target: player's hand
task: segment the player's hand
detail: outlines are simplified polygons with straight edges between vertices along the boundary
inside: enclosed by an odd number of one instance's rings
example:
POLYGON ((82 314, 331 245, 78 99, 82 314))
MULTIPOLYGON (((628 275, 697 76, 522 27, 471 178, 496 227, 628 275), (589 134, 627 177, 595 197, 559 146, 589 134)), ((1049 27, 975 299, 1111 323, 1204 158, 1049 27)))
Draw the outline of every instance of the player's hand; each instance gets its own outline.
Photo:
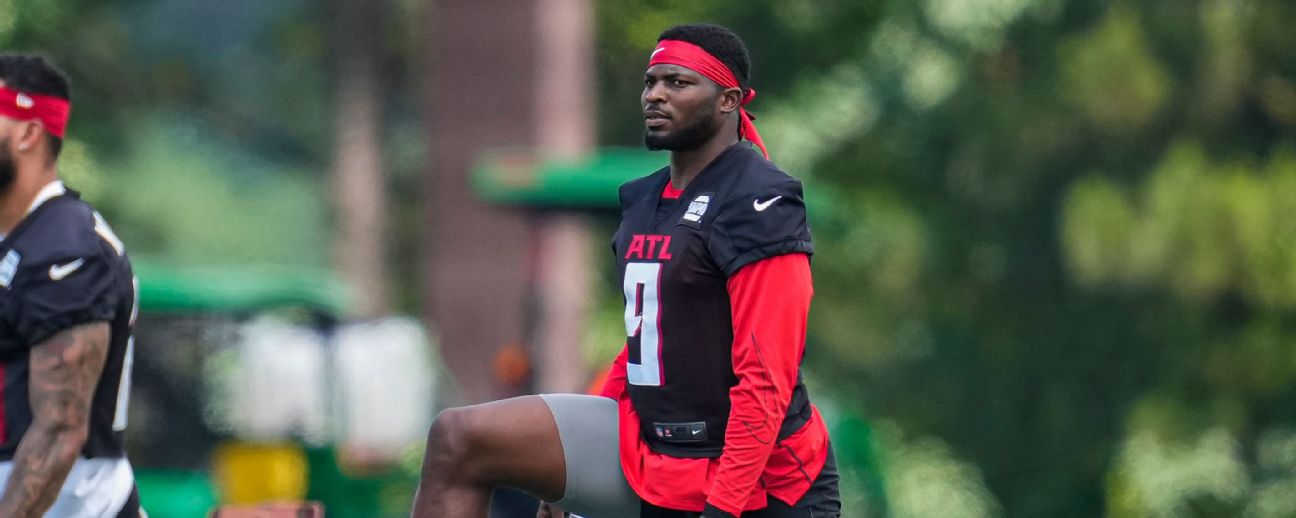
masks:
POLYGON ((564 518, 568 515, 560 508, 547 502, 542 502, 536 514, 536 518, 564 518))

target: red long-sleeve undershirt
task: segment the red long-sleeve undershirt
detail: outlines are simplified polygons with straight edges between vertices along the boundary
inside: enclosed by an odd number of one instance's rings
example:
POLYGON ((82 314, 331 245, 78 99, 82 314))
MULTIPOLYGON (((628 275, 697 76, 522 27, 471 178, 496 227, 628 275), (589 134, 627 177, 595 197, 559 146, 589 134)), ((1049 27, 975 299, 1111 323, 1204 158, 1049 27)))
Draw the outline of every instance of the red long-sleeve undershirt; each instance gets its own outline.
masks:
POLYGON ((628 480, 639 495, 658 506, 699 512, 707 505, 732 515, 766 506, 766 493, 791 504, 802 496, 826 458, 827 433, 817 411, 804 429, 783 441, 775 441, 792 396, 805 343, 806 321, 813 292, 808 257, 804 254, 786 254, 761 260, 739 269, 728 281, 734 336, 732 350, 733 368, 739 382, 730 390, 731 409, 726 430, 724 451, 718 459, 686 459, 669 457, 650 450, 639 436, 639 423, 626 390, 626 353, 624 349, 615 361, 600 395, 620 400, 621 456, 628 480))

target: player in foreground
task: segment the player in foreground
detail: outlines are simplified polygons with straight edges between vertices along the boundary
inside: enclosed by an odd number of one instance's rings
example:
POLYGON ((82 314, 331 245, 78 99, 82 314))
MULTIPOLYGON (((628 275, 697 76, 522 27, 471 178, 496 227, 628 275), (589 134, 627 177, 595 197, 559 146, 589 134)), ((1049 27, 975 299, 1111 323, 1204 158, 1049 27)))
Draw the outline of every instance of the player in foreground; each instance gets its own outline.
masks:
POLYGON ((65 75, 39 56, 0 54, 0 489, 0 517, 133 517, 141 515, 131 466, 126 459, 123 444, 132 349, 130 336, 137 302, 134 278, 122 245, 101 217, 57 178, 57 162, 70 110, 69 84, 65 75))
MULTIPOLYGON (((514 486, 587 518, 662 517, 833 517, 839 515, 838 479, 825 425, 809 399, 799 374, 812 289, 809 255, 813 252, 800 183, 770 163, 745 106, 756 94, 748 85, 749 60, 743 43, 727 29, 710 25, 686 25, 665 30, 650 57, 642 97, 648 149, 671 151, 670 167, 621 186, 622 220, 614 238, 615 257, 624 291, 627 340, 599 397, 572 395, 527 396, 442 412, 431 429, 414 516, 449 518, 486 516, 490 489, 500 485, 514 486)), ((538 516, 558 516, 558 510, 545 503, 538 516)))

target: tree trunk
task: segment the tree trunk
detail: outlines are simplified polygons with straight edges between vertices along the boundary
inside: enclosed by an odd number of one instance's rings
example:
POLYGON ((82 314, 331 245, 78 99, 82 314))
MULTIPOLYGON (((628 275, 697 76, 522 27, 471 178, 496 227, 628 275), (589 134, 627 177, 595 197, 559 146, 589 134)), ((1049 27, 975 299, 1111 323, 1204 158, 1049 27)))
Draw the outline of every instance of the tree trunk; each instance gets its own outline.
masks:
MULTIPOLYGON (((585 332, 592 284, 591 231, 587 216, 573 213, 549 214, 538 220, 535 238, 541 251, 533 282, 537 293, 539 316, 533 339, 533 354, 536 359, 536 389, 542 392, 579 392, 584 388, 587 373, 581 347, 585 332)), ((592 7, 587 0, 550 0, 535 3, 539 32, 539 61, 543 68, 536 86, 538 148, 547 156, 574 157, 588 153, 594 142, 594 124, 592 7)))
POLYGON ((523 312, 530 255, 527 215, 520 211, 490 206, 477 199, 468 184, 473 162, 489 146, 532 146, 535 141, 535 100, 530 87, 535 80, 534 13, 509 0, 449 0, 433 2, 428 14, 428 60, 427 64, 429 159, 425 185, 426 221, 424 237, 425 291, 424 303, 429 323, 438 333, 443 362, 458 383, 462 402, 472 403, 520 393, 526 386, 525 337, 523 312))
POLYGON ((522 146, 557 155, 576 155, 586 152, 593 140, 590 6, 587 0, 549 0, 538 2, 446 0, 434 3, 428 14, 428 121, 431 157, 426 184, 427 214, 425 240, 427 317, 439 333, 443 361, 458 380, 464 402, 477 402, 533 390, 578 390, 586 374, 580 352, 591 273, 587 224, 581 215, 539 213, 489 206, 478 200, 469 185, 472 164, 486 148, 522 146))
POLYGON ((335 204, 336 229, 334 251, 337 268, 355 296, 354 310, 361 316, 376 316, 386 312, 388 299, 386 280, 386 200, 381 139, 382 79, 378 64, 378 36, 381 32, 381 3, 364 0, 334 0, 333 41, 336 58, 336 95, 337 103, 336 136, 332 192, 335 204))

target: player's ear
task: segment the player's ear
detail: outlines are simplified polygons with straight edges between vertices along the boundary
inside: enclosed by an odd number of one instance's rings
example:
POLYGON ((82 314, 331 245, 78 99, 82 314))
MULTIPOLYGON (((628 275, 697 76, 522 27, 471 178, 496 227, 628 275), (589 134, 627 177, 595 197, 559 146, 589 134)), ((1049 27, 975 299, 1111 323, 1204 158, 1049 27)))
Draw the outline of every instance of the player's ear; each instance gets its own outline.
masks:
POLYGON ((732 113, 740 108, 743 96, 741 89, 736 87, 725 89, 721 92, 719 101, 721 113, 726 114, 732 113))
POLYGON ((37 149, 44 131, 43 124, 36 120, 22 121, 15 144, 20 152, 24 152, 37 149))

